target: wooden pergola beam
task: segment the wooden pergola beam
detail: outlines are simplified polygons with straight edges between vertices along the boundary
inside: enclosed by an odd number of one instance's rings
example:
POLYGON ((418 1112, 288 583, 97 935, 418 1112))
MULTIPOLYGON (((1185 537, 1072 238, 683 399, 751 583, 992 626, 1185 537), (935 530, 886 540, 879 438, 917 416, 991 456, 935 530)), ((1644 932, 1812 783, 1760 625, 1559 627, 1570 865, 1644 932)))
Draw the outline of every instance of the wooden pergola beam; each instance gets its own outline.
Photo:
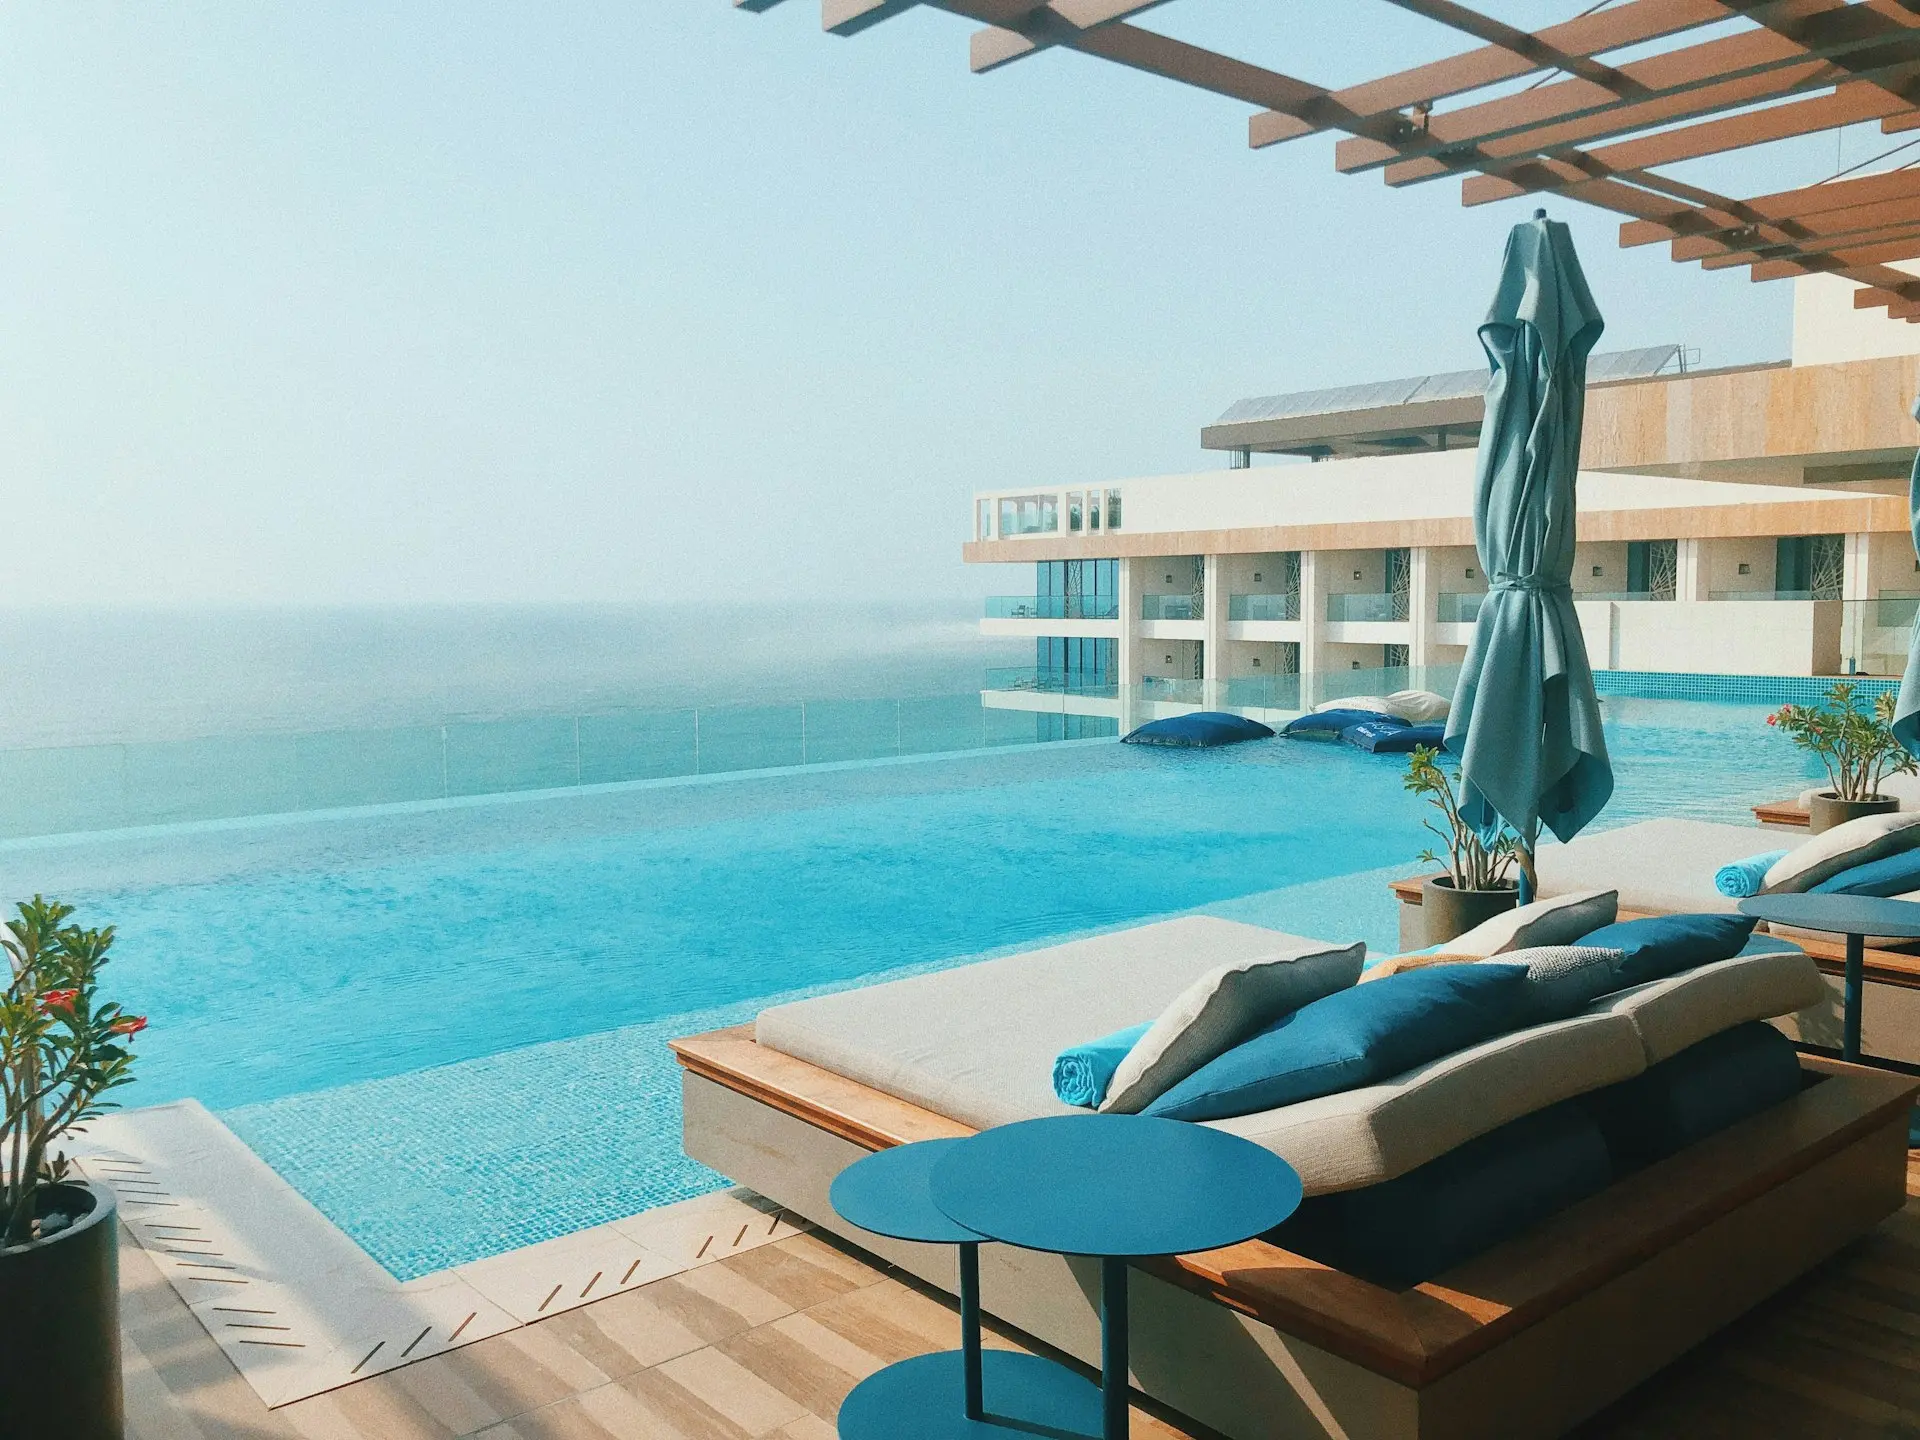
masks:
POLYGON ((1033 7, 1017 24, 988 26, 973 33, 969 41, 970 69, 983 74, 1045 49, 1070 42, 1077 34, 1120 21, 1164 4, 1167 0, 1053 0, 1033 7))

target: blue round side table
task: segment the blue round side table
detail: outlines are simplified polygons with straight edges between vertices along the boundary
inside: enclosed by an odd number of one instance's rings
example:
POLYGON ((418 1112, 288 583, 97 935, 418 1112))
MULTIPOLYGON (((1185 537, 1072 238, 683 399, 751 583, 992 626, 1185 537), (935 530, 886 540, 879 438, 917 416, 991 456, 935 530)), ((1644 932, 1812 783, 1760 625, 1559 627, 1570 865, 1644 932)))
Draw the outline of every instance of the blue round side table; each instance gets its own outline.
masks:
POLYGON ((1100 1391, 1081 1376, 1039 1356, 982 1348, 978 1256, 980 1235, 950 1219, 930 1198, 929 1178, 934 1165, 964 1140, 931 1140, 880 1151, 845 1168, 832 1183, 829 1200, 838 1214, 863 1230, 893 1238, 924 1243, 949 1243, 958 1246, 962 1349, 915 1357, 874 1373, 848 1394, 839 1411, 838 1430, 843 1440, 1015 1440, 1031 1435, 1094 1435, 1100 1420, 1100 1391))
POLYGON ((1830 894, 1793 893, 1746 898, 1739 903, 1740 912, 1768 921, 1845 937, 1842 1058, 1850 1062, 1861 1063, 1861 1020, 1863 996, 1864 939, 1868 934, 1920 939, 1920 904, 1894 899, 1830 894))
POLYGON ((1282 1158, 1244 1139, 1201 1125, 1146 1116, 1092 1114, 1043 1118, 1000 1127, 955 1144, 934 1158, 930 1176, 931 1199, 941 1212, 975 1235, 1032 1250, 1099 1257, 1102 1262, 1102 1375, 1099 1434, 1103 1440, 1125 1440, 1129 1430, 1127 1259, 1213 1250, 1253 1238, 1282 1223, 1299 1205, 1303 1190, 1297 1173, 1282 1158))

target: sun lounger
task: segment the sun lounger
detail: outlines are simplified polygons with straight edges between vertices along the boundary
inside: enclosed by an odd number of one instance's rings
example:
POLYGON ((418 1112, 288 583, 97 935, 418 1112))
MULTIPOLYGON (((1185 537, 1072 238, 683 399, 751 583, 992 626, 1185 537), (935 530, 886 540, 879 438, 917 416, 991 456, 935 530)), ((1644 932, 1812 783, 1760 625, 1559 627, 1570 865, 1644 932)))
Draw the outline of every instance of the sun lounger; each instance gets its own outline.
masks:
MULTIPOLYGON (((1207 1255, 1139 1262, 1131 1303, 1136 1385, 1229 1436, 1518 1437, 1558 1435, 1903 1204, 1906 1113, 1914 1081, 1806 1059, 1801 1094, 1626 1178, 1514 1239, 1409 1290, 1392 1291, 1259 1240, 1207 1255)), ((852 1231, 825 1200, 833 1175, 867 1150, 1063 1110, 1048 1088, 1051 1056, 1063 1046, 1141 1019, 1210 966, 1298 944, 1297 938, 1219 920, 1183 918, 887 985, 770 1009, 756 1025, 675 1042, 682 1062, 686 1149, 690 1155, 947 1290, 956 1286, 951 1247, 921 1247, 852 1231)), ((1737 960, 1609 997, 1575 1019, 1503 1036, 1372 1087, 1217 1124, 1287 1156, 1315 1194, 1343 1193, 1405 1173, 1511 1117, 1637 1074, 1696 1035, 1808 994, 1805 960, 1763 957, 1747 970, 1737 960)), ((1097 1270, 1074 1260, 988 1245, 981 1258, 987 1310, 1084 1360, 1098 1363, 1097 1270)))

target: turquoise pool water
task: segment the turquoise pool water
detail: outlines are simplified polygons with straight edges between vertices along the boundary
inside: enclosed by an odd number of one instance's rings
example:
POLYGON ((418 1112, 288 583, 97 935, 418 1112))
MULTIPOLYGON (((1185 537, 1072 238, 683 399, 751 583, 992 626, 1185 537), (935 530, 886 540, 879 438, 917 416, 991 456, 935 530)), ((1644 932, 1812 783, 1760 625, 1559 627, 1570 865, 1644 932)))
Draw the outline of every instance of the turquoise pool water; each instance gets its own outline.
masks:
MULTIPOLYGON (((1087 741, 1004 752, 251 823, 227 823, 0 847, 8 893, 59 892, 120 929, 111 989, 152 1019, 127 1105, 197 1096, 397 1276, 408 1277, 687 1196, 719 1182, 678 1153, 677 1081, 663 1042, 674 1034, 746 1020, 771 997, 824 990, 1173 913, 1202 910, 1321 936, 1393 945, 1395 916, 1382 882, 1408 868, 1422 845, 1418 806, 1401 788, 1402 761, 1327 745, 1273 741, 1212 752, 1172 752, 1087 741)), ((1619 699, 1607 703, 1621 785, 1606 824, 1663 812, 1745 820, 1747 805, 1800 788, 1807 768, 1751 707, 1619 699)))

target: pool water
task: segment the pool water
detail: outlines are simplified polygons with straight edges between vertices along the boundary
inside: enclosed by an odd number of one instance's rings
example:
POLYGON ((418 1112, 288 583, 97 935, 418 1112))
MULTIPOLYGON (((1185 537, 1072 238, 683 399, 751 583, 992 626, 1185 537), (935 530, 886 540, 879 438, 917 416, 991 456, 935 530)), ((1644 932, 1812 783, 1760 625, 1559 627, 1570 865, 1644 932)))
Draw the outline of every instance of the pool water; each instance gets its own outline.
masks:
MULTIPOLYGON (((1424 843, 1420 803, 1403 791, 1404 760, 1318 743, 1266 742, 1214 751, 1166 751, 1100 741, 1001 752, 248 823, 224 823, 0 847, 9 893, 58 892, 120 932, 107 989, 152 1019, 126 1105, 196 1096, 400 1278, 633 1213, 722 1183, 678 1152, 677 1078, 664 1042, 673 1035, 745 1021, 772 997, 811 993, 1172 914, 1200 911, 1391 949, 1396 917, 1383 881, 1410 869, 1424 843)), ((1665 812, 1743 821, 1748 805, 1802 788, 1808 768, 1753 707, 1614 698, 1606 703, 1620 784, 1604 824, 1665 812)))

